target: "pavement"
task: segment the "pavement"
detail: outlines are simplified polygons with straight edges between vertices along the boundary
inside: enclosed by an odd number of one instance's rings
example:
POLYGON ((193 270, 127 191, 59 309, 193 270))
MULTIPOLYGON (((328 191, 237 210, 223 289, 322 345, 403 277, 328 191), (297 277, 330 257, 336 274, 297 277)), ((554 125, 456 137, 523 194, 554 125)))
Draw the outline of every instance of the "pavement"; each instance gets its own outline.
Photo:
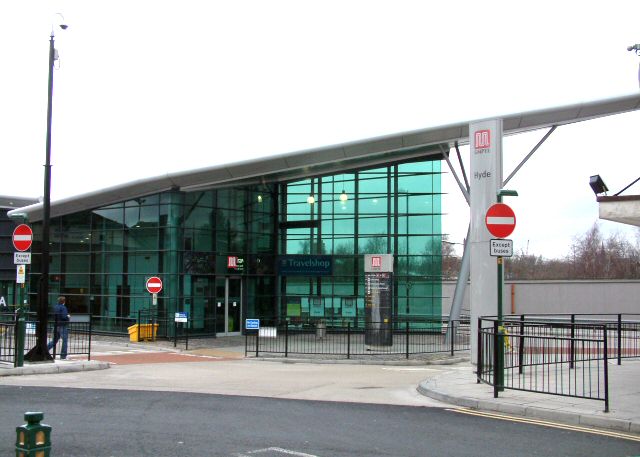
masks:
POLYGON ((609 412, 604 412, 604 401, 576 398, 506 389, 495 399, 492 386, 476 383, 475 367, 468 362, 459 365, 457 370, 450 370, 426 379, 419 383, 417 391, 431 398, 450 404, 472 409, 533 418, 569 424, 640 434, 640 360, 624 360, 620 366, 609 363, 609 412))
MULTIPOLYGON (((46 363, 30 363, 19 369, 0 364, 0 384, 8 383, 8 376, 16 376, 73 373, 113 368, 124 369, 121 365, 158 363, 171 364, 183 362, 219 362, 227 363, 220 371, 227 374, 226 384, 229 390, 215 392, 232 394, 364 402, 410 404, 432 406, 437 403, 417 402, 406 392, 394 392, 389 399, 391 390, 381 391, 374 381, 388 389, 392 387, 393 378, 386 378, 394 369, 400 377, 397 381, 413 383, 416 396, 468 409, 489 412, 498 415, 527 417, 566 424, 612 430, 640 435, 640 366, 640 360, 625 359, 620 366, 610 362, 609 373, 610 411, 605 414, 603 401, 558 396, 510 390, 507 389, 494 399, 492 386, 477 383, 473 365, 466 358, 439 358, 431 360, 387 361, 376 371, 365 361, 328 360, 269 358, 244 358, 244 340, 240 338, 225 338, 190 341, 189 350, 174 348, 172 342, 162 341, 142 343, 132 343, 125 339, 97 337, 92 343, 92 361, 74 358, 46 363), (342 394, 328 387, 334 374, 319 365, 330 363, 345 370, 336 376, 348 376, 352 388, 342 394), (246 372, 235 371, 234 361, 249 364, 252 374, 260 370, 261 386, 253 381, 247 382, 240 389, 238 380, 246 378, 246 372), (304 395, 284 391, 285 378, 296 378, 291 381, 304 395), (297 363, 311 368, 292 370, 290 363, 297 363), (316 373, 309 380, 309 369, 316 373), (318 386, 311 386, 314 380, 318 382, 318 386)), ((194 378, 190 385, 182 386, 178 390, 199 391, 211 391, 210 385, 198 384, 205 369, 188 368, 200 371, 192 376, 185 374, 182 378, 194 378)), ((171 389, 173 383, 167 379, 159 379, 157 389, 171 389)), ((163 372, 156 369, 142 388, 152 386, 153 376, 161 378, 163 372)), ((225 381, 216 373, 219 384, 224 387, 225 381)), ((95 387, 111 387, 95 381, 95 387)), ((78 378, 70 378, 71 386, 78 382, 78 378)), ((139 372, 136 376, 144 376, 149 370, 139 372)), ((24 380, 38 378, 33 376, 25 376, 24 380)), ((125 383, 113 388, 127 388, 125 383)))

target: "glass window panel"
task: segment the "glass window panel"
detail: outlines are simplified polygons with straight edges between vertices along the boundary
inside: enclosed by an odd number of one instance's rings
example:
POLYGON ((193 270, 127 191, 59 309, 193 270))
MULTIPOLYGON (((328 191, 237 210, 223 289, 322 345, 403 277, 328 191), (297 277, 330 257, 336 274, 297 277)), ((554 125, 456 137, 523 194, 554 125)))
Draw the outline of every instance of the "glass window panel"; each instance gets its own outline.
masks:
POLYGON ((124 257, 123 253, 108 253, 105 257, 103 264, 106 272, 115 273, 123 273, 123 265, 124 257))
POLYGON ((127 236, 127 246, 129 250, 156 250, 158 247, 158 230, 155 228, 145 229, 147 228, 133 228, 128 231, 127 236))
POLYGON ((387 217, 361 217, 358 219, 359 229, 359 233, 361 236, 380 235, 386 235, 387 231, 388 225, 387 217))
POLYGON ((253 252, 258 253, 270 253, 274 251, 273 237, 269 234, 266 235, 258 234, 252 237, 251 240, 254 243, 253 248, 253 252))
POLYGON ((433 249, 432 242, 429 240, 433 237, 425 236, 398 236, 399 251, 401 254, 420 255, 425 254, 427 249, 433 249), (408 242, 409 250, 407 253, 407 243, 408 242))
POLYGON ((379 235, 377 236, 361 236, 358 243, 359 249, 359 254, 379 254, 387 252, 387 237, 379 235))
POLYGON ((307 296, 311 294, 313 289, 313 285, 314 281, 309 279, 305 277, 289 276, 286 282, 286 296, 292 295, 307 296))
POLYGON ((75 293, 80 294, 88 292, 90 281, 90 274, 64 274, 65 280, 64 282, 65 290, 68 293, 72 291, 75 293))
POLYGON ((160 215, 159 224, 160 226, 173 227, 180 225, 181 219, 183 212, 183 206, 178 204, 173 204, 169 205, 161 205, 159 209, 160 215))
POLYGON ((426 172, 431 171, 430 161, 417 161, 415 162, 411 162, 399 164, 397 166, 399 173, 413 173, 426 172))
POLYGON ((333 231, 334 235, 338 236, 343 235, 348 235, 353 236, 355 229, 355 219, 351 218, 341 218, 334 220, 333 226, 333 231))
POLYGON ((339 255, 354 254, 355 250, 355 246, 353 237, 336 237, 333 241, 333 255, 339 255))
POLYGON ((321 230, 323 239, 329 238, 333 236, 333 230, 334 220, 332 219, 328 219, 324 218, 321 222, 321 230))
POLYGON ((102 231, 94 230, 91 237, 92 249, 94 251, 122 251, 124 248, 124 238, 122 230, 115 230, 102 231))
MULTIPOLYGON (((355 270, 355 259, 352 257, 339 257, 337 256, 333 258, 333 276, 336 277, 353 277, 355 270)), ((351 278, 352 282, 353 278, 351 278)))
POLYGON ((417 274, 422 276, 431 277, 441 277, 441 269, 442 261, 440 256, 435 255, 433 256, 420 256, 417 267, 417 274))
POLYGON ((433 234, 433 216, 411 216, 407 219, 409 219, 408 234, 433 234))
POLYGON ((185 228, 204 229, 211 229, 214 223, 215 215, 213 208, 197 207, 193 208, 188 208, 186 212, 186 219, 183 225, 185 228))
POLYGON ((62 257, 64 263, 63 268, 64 273, 85 273, 91 271, 91 267, 90 260, 91 258, 89 254, 81 254, 77 255, 71 254, 64 254, 62 257))
POLYGON ((229 248, 230 252, 246 252, 246 235, 244 232, 233 230, 231 230, 229 236, 229 248))
POLYGON ((90 247, 90 243, 91 237, 89 231, 83 232, 63 232, 62 237, 61 252, 84 252, 89 251, 90 247))
MULTIPOLYGON (((50 253, 50 268, 49 266, 50 273, 62 273, 61 266, 61 255, 58 253, 50 253)), ((40 256, 37 256, 38 266, 37 270, 41 273, 39 264, 40 256)), ((32 260, 36 260, 36 256, 33 256, 32 260)), ((35 269, 35 265, 31 266, 35 269)))
POLYGON ((403 175, 399 174, 398 181, 398 189, 406 192, 415 193, 431 193, 433 189, 433 174, 403 175))
POLYGON ((128 274, 147 273, 151 275, 158 273, 158 254, 155 252, 150 252, 146 253, 139 253, 135 254, 129 253, 127 257, 128 261, 128 274))
MULTIPOLYGON (((129 274, 127 277, 129 287, 130 295, 133 296, 143 297, 147 299, 150 305, 151 300, 148 292, 146 289, 146 281, 150 275, 138 274, 129 274)), ((139 303, 142 305, 142 303, 138 302, 139 303)))
POLYGON ((102 273, 105 271, 105 267, 104 263, 106 259, 106 255, 102 253, 95 253, 95 252, 91 254, 91 270, 90 270, 92 274, 98 273, 102 273))
POLYGON ((211 208, 215 207, 215 191, 209 190, 210 191, 189 192, 185 194, 184 199, 184 204, 189 207, 194 206, 201 208, 211 208))
POLYGON ((144 198, 138 198, 125 202, 125 219, 124 224, 128 227, 144 227, 150 224, 157 225, 158 213, 158 207, 154 205, 146 205, 148 199, 144 198))
POLYGON ((331 296, 333 292, 333 286, 332 282, 330 278, 323 278, 320 292, 321 294, 324 298, 325 303, 325 307, 332 307, 330 306, 332 303, 331 296))
POLYGON ((224 230, 217 230, 215 233, 216 240, 215 243, 216 247, 216 251, 220 253, 229 253, 229 235, 228 231, 224 230))
POLYGON ((118 294, 121 290, 123 278, 122 274, 113 274, 101 276, 105 279, 101 282, 102 286, 102 295, 110 295, 114 296, 118 294))
POLYGON ((350 276, 342 277, 338 276, 334 278, 334 286, 333 291, 336 296, 336 299, 334 299, 334 307, 338 308, 341 306, 339 297, 346 296, 353 296, 354 292, 354 277, 350 276))
MULTIPOLYGON (((287 206, 287 220, 299 220, 312 219, 313 214, 315 213, 314 208, 317 203, 311 204, 307 203, 308 193, 302 202, 289 203, 287 206)), ((314 198, 318 198, 315 195, 314 198)))
POLYGON ((193 240, 192 249, 198 251, 213 251, 213 232, 209 230, 193 230, 193 240))
POLYGON ((386 198, 386 194, 385 195, 361 197, 359 200, 359 215, 374 214, 388 214, 388 199, 386 198))
POLYGON ((139 225, 147 228, 154 227, 158 227, 159 223, 159 208, 156 204, 156 206, 142 206, 141 208, 139 225))
POLYGON ((308 239, 306 240, 292 240, 287 242, 287 247, 291 249, 286 252, 289 254, 311 254, 311 243, 308 239))
POLYGON ((337 217, 344 217, 353 216, 355 212, 355 194, 348 194, 348 198, 345 202, 338 200, 334 201, 333 206, 333 214, 337 217))
POLYGON ((91 212, 81 212, 63 216, 60 218, 62 222, 63 230, 65 231, 69 230, 84 231, 89 231, 91 224, 91 212))

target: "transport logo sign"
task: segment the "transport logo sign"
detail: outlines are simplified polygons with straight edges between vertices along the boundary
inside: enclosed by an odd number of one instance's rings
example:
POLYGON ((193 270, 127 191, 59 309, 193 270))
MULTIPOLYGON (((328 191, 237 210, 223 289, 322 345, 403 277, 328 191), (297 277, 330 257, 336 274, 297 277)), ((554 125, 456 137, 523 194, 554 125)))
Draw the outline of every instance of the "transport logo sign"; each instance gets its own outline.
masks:
POLYGON ((491 130, 480 130, 475 132, 474 145, 475 149, 483 149, 490 148, 491 142, 491 130))
POLYGON ((485 219, 486 226, 489 232, 494 236, 498 238, 505 238, 511 234, 514 230, 516 225, 516 219, 514 211, 507 205, 502 203, 496 203, 490 207, 487 211, 485 219))

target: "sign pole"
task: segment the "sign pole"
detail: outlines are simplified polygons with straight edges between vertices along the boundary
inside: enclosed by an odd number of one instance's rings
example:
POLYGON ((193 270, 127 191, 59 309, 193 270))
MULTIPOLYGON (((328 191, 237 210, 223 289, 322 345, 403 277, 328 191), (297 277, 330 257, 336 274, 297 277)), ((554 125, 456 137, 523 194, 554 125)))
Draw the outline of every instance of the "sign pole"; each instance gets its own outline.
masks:
MULTIPOLYGON (((503 309, 503 257, 498 255, 497 260, 497 308, 498 330, 498 346, 499 350, 498 357, 498 379, 496 380, 498 391, 504 391, 504 342, 503 309)), ((502 202, 502 196, 500 192, 498 192, 497 199, 498 204, 502 202)))
MULTIPOLYGON (((505 329, 503 323, 503 256, 497 256, 497 298, 498 342, 498 349, 499 347, 498 358, 497 377, 496 382, 498 391, 504 391, 504 339, 505 329)), ((503 196, 517 196, 517 191, 501 190, 497 194, 497 203, 501 205, 503 196)), ((506 236, 509 236, 510 231, 506 236)), ((515 226, 515 219, 514 221, 514 228, 515 226)))

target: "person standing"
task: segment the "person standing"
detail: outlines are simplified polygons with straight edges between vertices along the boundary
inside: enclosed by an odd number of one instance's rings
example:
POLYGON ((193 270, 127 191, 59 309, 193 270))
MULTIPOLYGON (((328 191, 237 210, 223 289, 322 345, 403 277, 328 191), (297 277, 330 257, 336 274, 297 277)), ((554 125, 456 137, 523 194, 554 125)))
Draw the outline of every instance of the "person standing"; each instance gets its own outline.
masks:
POLYGON ((68 334, 68 324, 70 320, 70 316, 67 308, 65 304, 67 299, 63 296, 58 296, 57 303, 54 308, 55 323, 54 332, 54 339, 48 343, 47 350, 51 350, 58 342, 61 337, 62 339, 62 345, 60 355, 60 359, 66 359, 67 354, 68 334))

